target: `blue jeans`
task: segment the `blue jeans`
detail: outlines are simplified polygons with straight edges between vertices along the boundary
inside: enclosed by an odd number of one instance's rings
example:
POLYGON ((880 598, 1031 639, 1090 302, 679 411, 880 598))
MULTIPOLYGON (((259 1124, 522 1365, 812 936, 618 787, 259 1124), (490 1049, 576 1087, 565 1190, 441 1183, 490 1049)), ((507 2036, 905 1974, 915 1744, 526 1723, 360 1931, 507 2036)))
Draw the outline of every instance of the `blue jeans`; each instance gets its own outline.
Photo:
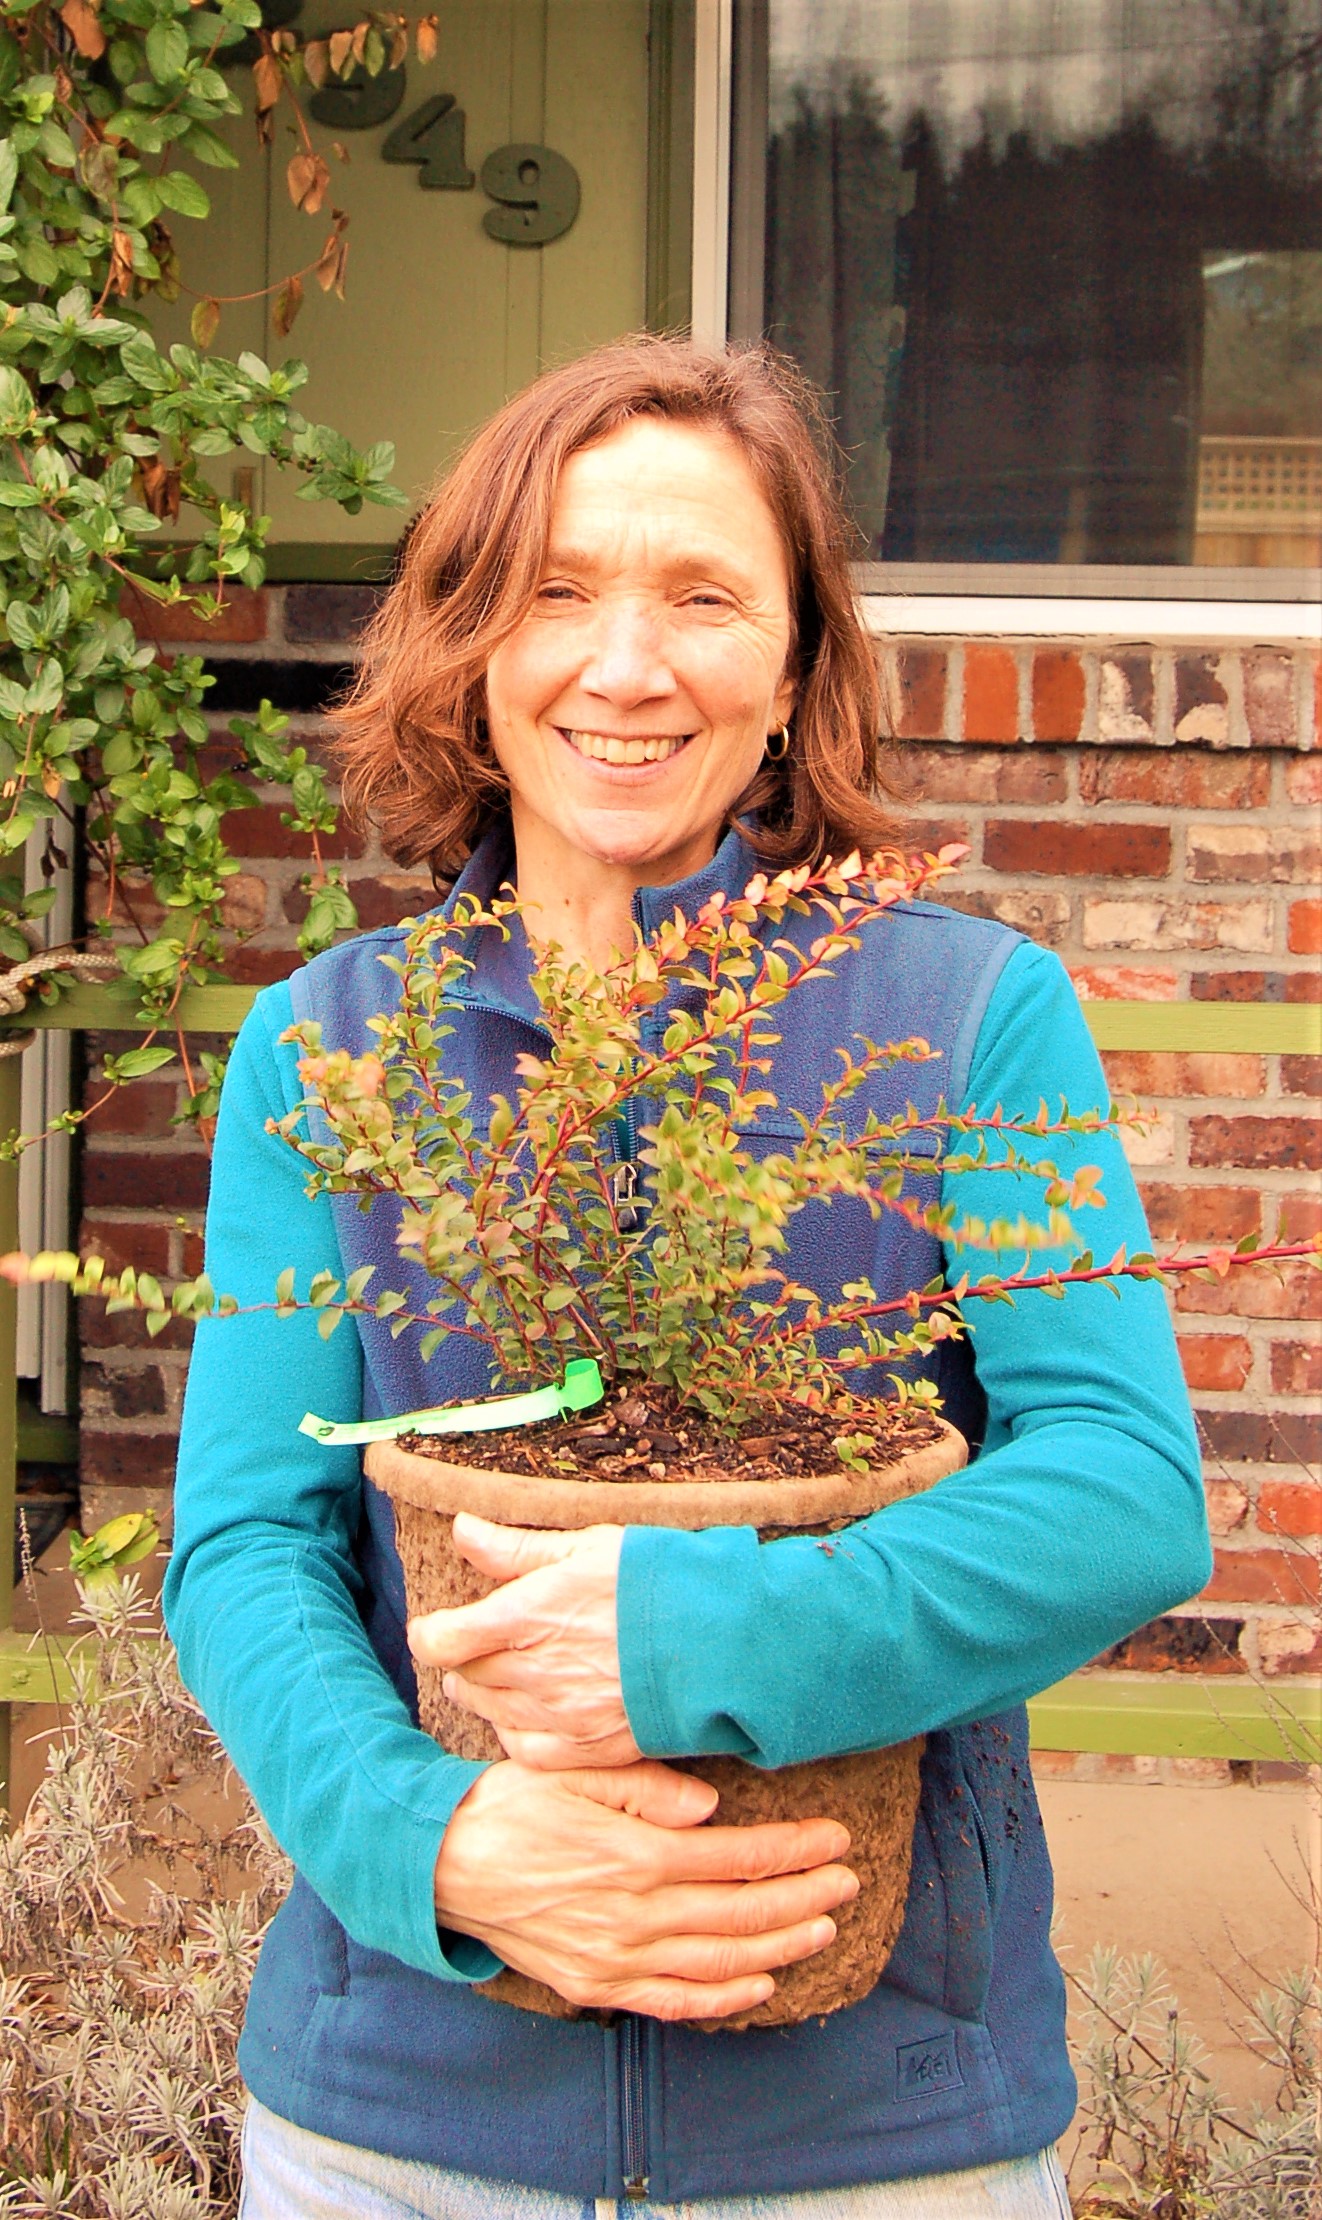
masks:
POLYGON ((243 2131, 244 2182, 238 2220, 632 2220, 802 2220, 1069 2220, 1070 2206, 1054 2149, 1020 2160, 904 2181, 790 2193, 719 2197, 666 2204, 571 2196, 490 2180, 413 2161, 393 2159, 311 2133, 281 2119, 252 2099, 243 2131))

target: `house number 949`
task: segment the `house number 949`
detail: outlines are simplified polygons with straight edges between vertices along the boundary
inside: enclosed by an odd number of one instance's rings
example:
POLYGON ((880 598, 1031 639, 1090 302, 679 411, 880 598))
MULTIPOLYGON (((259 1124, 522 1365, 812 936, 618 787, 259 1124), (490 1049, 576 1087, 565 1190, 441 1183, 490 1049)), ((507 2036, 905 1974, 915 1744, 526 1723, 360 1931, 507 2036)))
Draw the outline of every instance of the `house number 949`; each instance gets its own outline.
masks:
MULTIPOLYGON (((511 246, 541 246, 563 235, 574 223, 580 205, 580 182, 576 170, 562 155, 540 144, 517 142, 497 148, 483 161, 480 177, 482 191, 496 204, 484 214, 483 227, 489 237, 511 246)), ((477 181, 465 158, 466 115, 450 93, 431 97, 394 127, 380 148, 384 161, 418 166, 418 184, 429 190, 471 191, 477 181)), ((360 65, 342 81, 321 86, 310 98, 309 109, 315 120, 334 130, 371 129, 388 121, 404 101, 405 69, 384 69, 371 78, 360 65)))

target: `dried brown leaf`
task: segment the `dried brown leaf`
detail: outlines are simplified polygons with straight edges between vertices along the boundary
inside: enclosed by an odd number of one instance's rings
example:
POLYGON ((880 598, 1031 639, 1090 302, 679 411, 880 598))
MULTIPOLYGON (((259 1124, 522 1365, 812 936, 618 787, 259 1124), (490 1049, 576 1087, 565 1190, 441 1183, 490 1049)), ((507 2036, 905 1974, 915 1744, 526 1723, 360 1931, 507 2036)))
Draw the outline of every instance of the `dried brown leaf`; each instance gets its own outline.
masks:
POLYGON ((283 340, 287 338, 302 305, 304 294, 302 279, 294 274, 284 284, 277 295, 273 313, 273 328, 277 337, 283 340))
POLYGON ((328 49, 331 70, 338 76, 344 76, 353 61, 354 33, 350 30, 342 30, 330 34, 328 49))
POLYGON ((107 42, 98 20, 97 10, 98 0, 63 0, 59 13, 79 53, 90 60, 99 59, 106 49, 107 42))
POLYGON ((169 468, 157 457, 143 464, 141 471, 141 482, 144 504, 157 519, 175 521, 179 515, 181 495, 181 471, 177 468, 169 468))
POLYGON ((320 213, 330 181, 329 167, 322 156, 301 152, 292 157, 287 168, 287 182, 291 199, 295 207, 310 215, 320 213))
POLYGON ((355 61, 361 64, 364 60, 367 42, 373 26, 365 19, 355 26, 351 33, 351 50, 355 61))
POLYGON ((420 64, 428 64, 435 59, 438 43, 438 18, 433 14, 420 19, 416 27, 415 40, 417 58, 420 64))
POLYGON ((314 273, 323 292, 334 290, 340 299, 344 299, 344 284, 348 247, 344 234, 349 220, 340 210, 333 212, 333 226, 316 265, 314 273))
POLYGON ((408 54, 408 31, 406 25, 402 18, 397 20, 392 33, 389 54, 389 65, 391 69, 399 68, 406 62, 408 54))
POLYGON ((318 90, 325 84, 330 67, 329 47, 326 39, 309 40, 303 50, 303 63, 308 80, 318 90))
POLYGON ((133 284, 133 242, 130 234, 116 226, 112 231, 111 257, 108 282, 110 291, 125 298, 130 294, 133 284))
POLYGON ((283 73, 278 60, 272 52, 264 50, 253 65, 253 72, 258 111, 261 115, 274 107, 279 101, 283 80, 283 73))
POLYGON ((352 159, 349 152, 341 140, 332 141, 332 152, 341 163, 348 165, 352 159))
POLYGON ((191 334, 195 344, 204 350, 210 347, 217 331, 220 319, 220 304, 214 297, 206 296, 197 302, 191 314, 190 323, 191 334))

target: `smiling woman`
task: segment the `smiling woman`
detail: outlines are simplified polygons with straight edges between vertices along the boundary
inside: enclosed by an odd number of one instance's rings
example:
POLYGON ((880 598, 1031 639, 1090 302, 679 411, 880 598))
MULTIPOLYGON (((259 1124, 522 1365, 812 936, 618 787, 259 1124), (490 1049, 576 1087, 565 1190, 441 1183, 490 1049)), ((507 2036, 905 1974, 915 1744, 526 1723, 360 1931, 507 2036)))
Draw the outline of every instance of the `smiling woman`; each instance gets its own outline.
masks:
POLYGON ((407 865, 427 861, 439 882, 453 877, 484 832, 512 813, 550 823, 538 779, 591 816, 594 845, 610 825, 641 869, 633 883, 663 883, 672 858, 692 853, 697 820, 706 812, 716 833, 737 819, 755 853, 776 866, 877 849, 894 831, 877 795, 882 711, 876 662, 856 617, 847 564, 855 550, 834 486, 835 453, 814 391, 786 359, 761 349, 723 355, 640 336, 541 378, 480 431, 412 529, 398 581, 365 639, 358 683, 339 716, 346 800, 378 823, 389 851, 407 865), (645 781, 629 757, 634 743, 683 741, 684 775, 645 781), (570 788, 571 754, 601 766, 570 788))
MULTIPOLYGON (((415 1183, 361 1197, 332 1173, 319 1186, 280 1136, 308 1114, 294 1031, 381 1074, 381 1017, 419 1027, 423 1117, 433 1069, 475 1120, 514 1101, 556 992, 547 942, 567 952, 591 1013, 603 963, 680 919, 721 918, 771 863, 799 870, 883 845, 877 671, 848 587, 848 536, 813 396, 780 358, 650 339, 616 345, 540 379, 485 426, 416 524, 339 724, 347 790, 401 860, 429 862, 464 937, 459 979, 436 1026, 405 995, 399 930, 354 939, 260 996, 234 1051, 218 1121, 206 1266, 245 1314, 197 1328, 181 1449, 167 1606, 183 1669, 298 1872, 261 1952, 239 2061, 255 2100, 246 2130, 244 2220, 337 2214, 575 2220, 648 2196, 718 2220, 1059 2220, 1067 2207, 1051 2147, 1074 2109, 1045 1845, 1031 1787, 1024 1699, 1195 1590, 1208 1572, 1201 1471, 1161 1288, 1148 1283, 987 1306, 975 1340, 934 1343, 929 1382, 971 1448, 968 1470, 821 1539, 754 1529, 593 1526, 555 1534, 456 1521, 455 1546, 492 1592, 410 1622, 390 1498, 363 1476, 354 1446, 299 1431, 307 1407, 375 1421, 492 1392, 484 1345, 461 1326, 412 1342, 386 1310, 323 1340, 310 1311, 271 1318, 276 1276, 397 1274, 415 1183), (904 1923, 883 1976, 860 2001, 792 2026, 733 2031, 835 1939, 864 1864, 834 1812, 734 1826, 684 1761, 733 1756, 774 1771, 901 1744, 927 1737, 904 1923), (487 1765, 452 1754, 420 1731, 413 1655, 504 1750, 487 1765), (501 1967, 552 1990, 577 2016, 542 2016, 488 1992, 501 1967), (521 912, 492 921, 488 905, 513 884, 521 912)), ((745 1036, 774 1101, 805 1104, 858 1039, 924 1044, 894 1098, 862 1076, 841 1095, 856 1137, 894 1116, 925 1145, 981 1102, 1026 1119, 1065 1096, 1076 1119, 1056 1153, 1063 1178, 1099 1163, 1097 1247, 1146 1249, 1147 1234, 1073 988, 1055 958, 999 925, 924 902, 887 901, 876 927, 831 957, 813 1017, 745 1036)), ((798 1294, 868 1283, 887 1301, 982 1270, 969 1230, 1005 1211, 1005 1188, 973 1147, 918 1159, 930 1208, 883 1210, 866 1184, 826 1215, 816 1190, 775 1259, 798 1294)), ((662 1044, 721 982, 683 970, 640 1014, 638 1037, 662 1044)), ((662 1254, 655 1149, 621 1117, 644 1241, 662 1254)), ((687 1142, 703 1147, 699 1119, 675 1102, 687 1142)))

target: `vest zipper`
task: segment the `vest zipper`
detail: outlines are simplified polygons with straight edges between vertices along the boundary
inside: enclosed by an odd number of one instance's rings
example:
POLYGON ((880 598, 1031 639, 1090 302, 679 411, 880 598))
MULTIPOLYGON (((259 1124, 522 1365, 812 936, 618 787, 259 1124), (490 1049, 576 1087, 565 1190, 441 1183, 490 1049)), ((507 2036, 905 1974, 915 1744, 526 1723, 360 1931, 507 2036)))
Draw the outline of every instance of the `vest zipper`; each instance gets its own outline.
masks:
POLYGON ((619 1231, 630 1232, 637 1228, 643 1205, 638 1200, 639 1181, 635 1159, 636 1147, 632 1101, 630 1099, 612 1121, 612 1144, 615 1157, 615 1167, 610 1180, 619 1231))
POLYGON ((624 2197, 630 2201, 647 2200, 649 2190, 644 2059, 645 2029, 637 2015, 624 2014, 620 2022, 620 2099, 621 2149, 624 2197))

